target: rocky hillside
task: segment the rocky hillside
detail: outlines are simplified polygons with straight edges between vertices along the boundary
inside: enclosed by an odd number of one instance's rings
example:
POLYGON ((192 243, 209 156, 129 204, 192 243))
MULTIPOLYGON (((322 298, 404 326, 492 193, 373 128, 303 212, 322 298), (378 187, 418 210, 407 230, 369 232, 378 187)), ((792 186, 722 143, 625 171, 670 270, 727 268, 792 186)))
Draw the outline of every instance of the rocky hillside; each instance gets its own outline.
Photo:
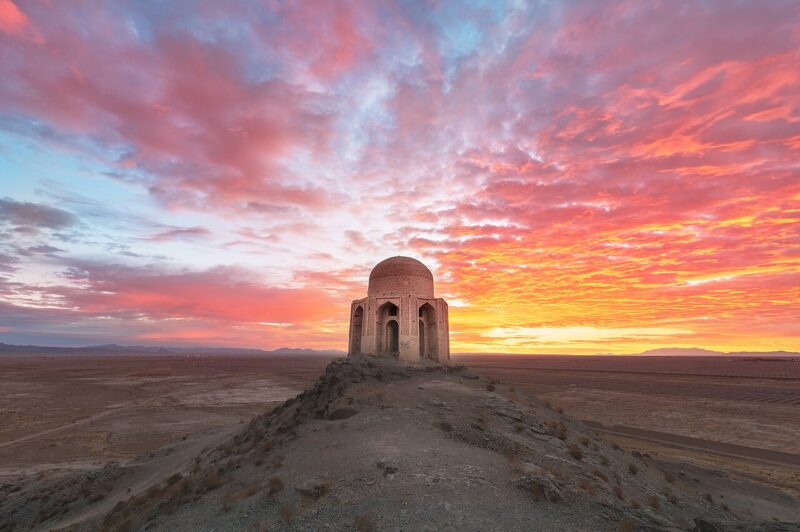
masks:
MULTIPOLYGON (((460 367, 408 366, 389 359, 359 358, 333 361, 315 386, 271 412, 254 419, 233 438, 203 451, 189 465, 147 489, 136 490, 117 504, 76 519, 70 511, 36 514, 24 510, 31 503, 20 500, 5 507, 0 529, 65 527, 71 530, 158 530, 181 531, 214 530, 613 530, 790 530, 783 525, 747 523, 707 499, 688 481, 663 472, 646 456, 631 454, 603 440, 595 432, 536 398, 475 375, 460 367)), ((113 485, 124 474, 111 467, 98 480, 113 485)), ((49 500, 56 500, 71 487, 65 481, 49 489, 49 500)))

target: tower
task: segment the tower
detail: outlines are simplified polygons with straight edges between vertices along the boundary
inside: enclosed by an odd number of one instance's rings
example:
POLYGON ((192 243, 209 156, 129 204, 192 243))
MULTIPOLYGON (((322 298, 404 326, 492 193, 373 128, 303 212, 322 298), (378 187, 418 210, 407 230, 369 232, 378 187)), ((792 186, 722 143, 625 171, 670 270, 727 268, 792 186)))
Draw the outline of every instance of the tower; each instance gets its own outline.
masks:
POLYGON ((448 305, 444 299, 434 297, 434 285, 432 273, 422 262, 409 257, 396 256, 387 259, 377 264, 370 273, 366 298, 353 301, 351 305, 349 344, 349 356, 360 354, 376 355, 381 354, 395 356, 404 361, 418 362, 424 359, 445 362, 450 359, 449 338, 448 305))

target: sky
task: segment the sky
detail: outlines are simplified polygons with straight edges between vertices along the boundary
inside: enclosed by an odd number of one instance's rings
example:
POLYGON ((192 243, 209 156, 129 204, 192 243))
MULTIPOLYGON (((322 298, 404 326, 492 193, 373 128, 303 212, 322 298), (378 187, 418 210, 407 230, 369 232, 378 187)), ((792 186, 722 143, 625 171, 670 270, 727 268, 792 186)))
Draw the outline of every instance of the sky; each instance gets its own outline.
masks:
POLYGON ((379 260, 396 255, 416 256, 433 270, 437 294, 450 303, 451 348, 455 352, 631 353, 666 346, 735 350, 800 350, 800 3, 793 1, 415 1, 294 2, 0 0, 0 342, 45 345, 133 344, 346 349, 350 300, 365 297, 368 272, 379 260))

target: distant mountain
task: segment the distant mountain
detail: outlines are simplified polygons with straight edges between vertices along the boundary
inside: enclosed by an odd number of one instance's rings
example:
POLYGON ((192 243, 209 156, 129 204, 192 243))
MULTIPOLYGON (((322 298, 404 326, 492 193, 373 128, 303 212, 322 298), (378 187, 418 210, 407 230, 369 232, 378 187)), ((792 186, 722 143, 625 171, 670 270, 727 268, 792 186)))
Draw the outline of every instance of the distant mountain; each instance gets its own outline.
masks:
POLYGON ((131 346, 111 344, 94 345, 82 347, 52 347, 29 345, 15 345, 0 343, 0 354, 72 355, 107 355, 122 354, 199 355, 284 356, 344 356, 346 352, 337 350, 320 350, 301 348, 282 348, 274 350, 266 350, 246 348, 198 347, 131 346))
MULTIPOLYGON (((0 343, 0 355, 5 354, 68 355, 74 356, 83 355, 148 354, 169 355, 223 355, 256 356, 323 356, 338 357, 347 355, 345 351, 282 347, 274 350, 265 350, 249 348, 205 347, 175 347, 105 344, 80 347, 55 347, 28 345, 16 345, 0 343)), ((652 349, 628 356, 734 356, 765 357, 800 357, 800 352, 778 351, 761 352, 749 351, 724 352, 697 348, 680 348, 673 347, 652 349)), ((494 355, 501 356, 518 356, 502 353, 454 353, 455 356, 467 356, 471 355, 484 356, 494 355)), ((564 356, 564 354, 529 353, 530 356, 564 356)), ((598 353, 591 356, 623 356, 610 353, 598 353)))
POLYGON ((736 356, 749 356, 764 357, 787 356, 800 356, 800 352, 792 352, 786 351, 780 350, 782 351, 758 352, 731 352, 726 354, 736 356))
POLYGON ((744 356, 767 357, 800 356, 800 352, 778 351, 767 351, 769 352, 749 351, 723 352, 698 348, 660 348, 648 350, 640 353, 638 355, 651 356, 744 356))
POLYGON ((321 355, 343 356, 347 355, 347 351, 333 350, 317 350, 301 348, 294 348, 283 347, 268 352, 271 354, 280 355, 304 355, 308 354, 321 355))
POLYGON ((639 355, 670 356, 703 356, 724 355, 727 353, 699 348, 658 348, 641 352, 639 355))

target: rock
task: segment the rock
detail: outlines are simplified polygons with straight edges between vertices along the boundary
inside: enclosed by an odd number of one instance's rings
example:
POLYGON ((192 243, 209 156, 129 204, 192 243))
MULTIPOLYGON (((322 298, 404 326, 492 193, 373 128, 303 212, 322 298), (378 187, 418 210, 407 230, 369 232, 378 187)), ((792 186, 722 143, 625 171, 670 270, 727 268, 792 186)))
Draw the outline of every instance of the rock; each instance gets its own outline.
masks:
POLYGON ((522 462, 521 466, 520 466, 523 473, 528 476, 534 477, 545 476, 544 470, 540 467, 534 464, 527 462, 522 462))
POLYGON ((722 528, 708 521, 701 519, 694 519, 694 527, 691 532, 724 532, 722 528))
POLYGON ((546 500, 550 502, 558 502, 563 500, 562 489, 555 481, 548 477, 544 476, 538 476, 526 475, 512 482, 514 485, 530 493, 534 500, 546 500))
POLYGON ((349 418, 358 413, 359 412, 351 408, 341 408, 328 413, 327 418, 329 420, 340 420, 349 418))
POLYGON ((384 476, 389 476, 394 474, 399 470, 399 466, 394 462, 388 460, 382 459, 377 462, 377 467, 383 471, 384 476))
POLYGON ((295 490, 304 497, 314 499, 314 500, 318 499, 327 493, 330 489, 327 483, 318 481, 314 481, 295 488, 295 490))
POLYGON ((507 413, 502 411, 498 411, 497 410, 496 415, 504 417, 516 422, 523 423, 524 425, 524 421, 522 417, 514 413, 507 413))

